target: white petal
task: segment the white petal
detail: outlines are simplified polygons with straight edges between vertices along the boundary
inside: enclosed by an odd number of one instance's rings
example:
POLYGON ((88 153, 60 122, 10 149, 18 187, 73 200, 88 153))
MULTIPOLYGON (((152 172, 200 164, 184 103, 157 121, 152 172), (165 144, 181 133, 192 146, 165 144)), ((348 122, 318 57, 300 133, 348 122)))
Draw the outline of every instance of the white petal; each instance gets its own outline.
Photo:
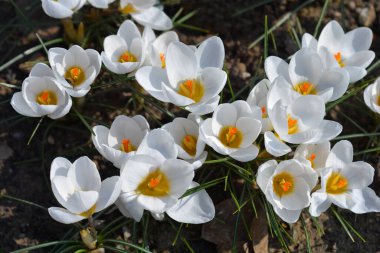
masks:
POLYGON ((121 194, 115 204, 116 204, 123 215, 129 218, 133 218, 135 221, 139 222, 141 219, 143 215, 144 209, 137 201, 137 195, 131 195, 127 194, 123 193, 125 194, 121 194))
POLYGON ((236 123, 236 127, 240 130, 243 136, 243 139, 240 145, 240 146, 244 148, 249 146, 256 140, 260 133, 261 129, 261 122, 258 120, 246 117, 242 117, 238 119, 236 123))
POLYGON ((371 188, 365 187, 367 188, 361 189, 356 189, 352 191, 352 195, 355 200, 355 204, 350 210, 355 213, 362 214, 362 213, 375 212, 380 212, 380 199, 376 194, 371 188))
POLYGON ((240 148, 236 151, 230 154, 231 157, 241 162, 247 162, 252 160, 256 158, 259 152, 259 150, 257 146, 252 144, 249 146, 244 148, 240 148))
MULTIPOLYGON (((185 96, 181 95, 175 90, 170 86, 166 85, 162 85, 162 90, 165 97, 167 97, 170 102, 178 106, 185 106, 193 104, 195 104, 195 101, 185 96)), ((197 102, 196 104, 198 104, 197 102)))
POLYGON ((273 132, 267 131, 264 135, 264 142, 266 151, 272 155, 276 157, 282 156, 290 152, 291 152, 291 148, 286 144, 280 140, 275 136, 273 132))
POLYGON ((357 67, 364 68, 364 69, 368 67, 374 59, 375 57, 375 53, 372 51, 367 50, 365 51, 361 51, 356 53, 351 56, 344 62, 346 65, 347 66, 352 66, 357 67))
POLYGON ((83 191, 99 191, 101 185, 101 181, 100 176, 95 163, 86 156, 84 156, 79 158, 73 163, 68 172, 67 176, 71 181, 77 189, 81 189, 83 191))
MULTIPOLYGON (((179 222, 185 223, 196 224, 200 224, 205 223, 213 219, 215 215, 215 208, 213 203, 211 199, 207 193, 203 188, 202 190, 185 197, 181 199, 172 207, 166 212, 171 218, 179 222)), ((195 182, 192 182, 190 189, 199 186, 199 184, 195 182)))
POLYGON ((302 37, 302 48, 308 48, 317 51, 318 42, 311 34, 307 33, 305 33, 302 37))
POLYGON ((294 100, 292 104, 288 108, 288 113, 290 113, 292 117, 298 118, 298 124, 301 124, 307 128, 311 128, 320 125, 325 115, 325 105, 323 100, 319 96, 311 95, 306 96, 302 96, 294 100))
POLYGON ((271 84, 269 80, 268 79, 264 79, 257 83, 249 94, 247 99, 247 103, 252 107, 253 106, 259 106, 260 101, 264 99, 266 99, 269 89, 269 88, 271 84))
POLYGON ((16 92, 12 97, 11 101, 11 105, 16 112, 25 116, 32 117, 39 117, 43 116, 43 115, 32 110, 29 106, 25 101, 22 95, 22 92, 16 92))
POLYGON ((205 92, 202 98, 201 97, 201 101, 208 101, 219 94, 223 89, 225 85, 227 80, 227 76, 226 72, 217 68, 213 67, 205 67, 200 73, 200 79, 205 88, 205 92))
POLYGON ((233 105, 229 104, 220 104, 214 112, 214 113, 212 117, 212 131, 215 136, 218 136, 221 129, 226 126, 235 126, 237 119, 237 113, 236 109, 233 105))
POLYGON ((163 83, 169 85, 169 81, 167 77, 166 71, 164 69, 156 67, 147 66, 139 69, 136 73, 136 79, 141 86, 152 96, 157 99, 163 102, 171 102, 163 92, 162 87, 163 83))
POLYGON ((71 212, 76 214, 80 214, 89 210, 95 205, 97 201, 99 196, 98 192, 94 191, 76 191, 68 197, 66 204, 64 207, 68 209, 71 212))
POLYGON ((133 40, 137 38, 141 39, 141 34, 136 25, 130 20, 125 20, 121 25, 118 30, 117 35, 125 41, 127 46, 130 47, 131 47, 132 43, 133 40))
POLYGON ((290 82, 289 69, 288 71, 289 65, 285 61, 278 57, 273 56, 269 56, 271 57, 266 58, 264 66, 266 75, 271 82, 273 82, 278 76, 282 76, 289 82, 290 82))
POLYGON ((99 153, 107 159, 109 159, 108 156, 107 158, 103 149, 103 144, 109 145, 108 144, 108 138, 109 130, 108 128, 104 126, 99 125, 92 128, 92 129, 95 134, 96 135, 92 135, 92 140, 95 147, 99 153))
POLYGON ((188 188, 189 188, 194 177, 194 171, 191 165, 187 162, 182 160, 176 159, 167 159, 160 167, 161 171, 165 174, 167 178, 170 183, 170 195, 175 198, 178 198, 183 195, 188 188))
POLYGON ((195 54, 190 48, 184 44, 180 42, 172 42, 169 46, 167 50, 166 63, 166 67, 168 78, 172 87, 176 89, 179 84, 184 81, 189 79, 193 79, 197 77, 197 62, 195 54))
POLYGON ((101 69, 101 65, 102 63, 100 55, 96 50, 90 49, 86 49, 85 51, 89 57, 91 66, 95 66, 94 67, 96 71, 96 74, 100 74, 99 73, 101 69))
POLYGON ((43 63, 38 63, 34 65, 30 72, 29 76, 46 77, 46 76, 50 77, 55 78, 54 74, 51 68, 47 65, 43 63))
POLYGON ((50 172, 50 180, 51 180, 56 176, 62 176, 66 177, 69 169, 70 168, 72 164, 71 163, 68 159, 61 157, 56 157, 52 162, 50 172))
POLYGON ((112 124, 109 132, 108 141, 108 145, 113 148, 119 150, 121 144, 124 139, 128 139, 134 147, 138 147, 142 141, 146 133, 145 131, 141 130, 139 126, 136 121, 129 117, 124 115, 120 115, 115 118, 112 124))
POLYGON ((329 49, 329 51, 333 53, 340 52, 342 49, 342 43, 344 43, 345 36, 344 32, 342 28, 337 21, 333 20, 334 21, 331 21, 323 28, 319 37, 318 44, 318 48, 322 47, 323 46, 329 49))
POLYGON ((260 165, 258 169, 256 181, 262 191, 264 192, 267 187, 269 180, 272 176, 278 164, 276 160, 270 160, 260 165))
POLYGON ((120 194, 121 188, 121 181, 118 176, 114 176, 104 180, 101 184, 101 186, 99 192, 99 198, 96 204, 96 208, 95 212, 98 212, 110 206, 111 205, 116 201, 120 194))
POLYGON ((316 191, 318 192, 314 192, 311 196, 311 201, 309 209, 310 214, 315 217, 316 217, 320 216, 322 212, 324 212, 331 206, 331 202, 329 201, 328 196, 326 193, 320 192, 316 191))
POLYGON ((153 29, 163 31, 172 29, 173 25, 171 20, 163 11, 156 7, 152 7, 139 13, 133 13, 131 14, 133 19, 137 22, 144 26, 149 26, 153 29))
POLYGON ((50 0, 42 0, 42 7, 44 11, 48 16, 59 19, 67 18, 72 16, 73 15, 73 11, 68 8, 67 8, 58 2, 50 0))
POLYGON ((98 8, 107 9, 108 7, 108 0, 88 0, 89 3, 94 7, 98 8))
POLYGON ((290 62, 289 67, 289 72, 292 83, 292 85, 296 85, 301 82, 308 81, 314 84, 318 83, 321 77, 323 63, 318 53, 309 49, 301 49, 293 56, 290 62))
POLYGON ((368 50, 370 48, 372 41, 373 37, 372 30, 366 27, 359 27, 345 34, 344 39, 344 47, 343 49, 345 53, 350 53, 368 50))
POLYGON ((349 73, 350 79, 350 83, 354 83, 362 79, 362 78, 366 76, 367 72, 365 69, 358 67, 351 66, 347 66, 343 68, 349 73))
POLYGON ((294 180, 294 190, 290 194, 284 195, 280 198, 278 198, 278 200, 276 195, 274 195, 274 200, 276 200, 280 202, 283 207, 290 210, 299 210, 309 206, 310 202, 310 190, 309 186, 303 178, 299 177, 295 177, 294 180))
POLYGON ((345 166, 353 161, 353 149, 352 145, 349 141, 343 140, 335 144, 330 153, 326 161, 326 167, 340 168, 344 168, 345 166))
POLYGON ((302 209, 298 210, 289 210, 284 208, 282 209, 276 206, 274 206, 274 210, 279 217, 283 220, 288 223, 294 223, 298 220, 300 215, 302 211, 302 209))
POLYGON ((71 97, 67 94, 65 94, 65 101, 63 105, 58 106, 56 110, 52 113, 47 116, 52 119, 57 119, 62 117, 69 113, 70 110, 72 106, 72 101, 71 97))
POLYGON ((63 59, 63 63, 65 67, 79 66, 84 69, 87 69, 90 63, 90 60, 84 49, 77 45, 72 45, 68 50, 63 59))
POLYGON ((348 180, 348 188, 351 189, 362 189, 366 187, 372 183, 373 182, 374 174, 374 168, 369 164, 365 162, 361 161, 357 161, 346 165, 342 171, 343 176, 348 180))
POLYGON ((218 105, 220 100, 220 96, 218 95, 207 101, 200 103, 192 104, 185 107, 185 109, 191 112, 195 115, 199 116, 214 112, 218 105))
POLYGON ((48 208, 49 215, 55 220, 61 223, 65 224, 69 224, 77 222, 81 220, 85 219, 85 217, 75 214, 74 214, 63 208, 55 207, 50 207, 52 208, 48 208))
POLYGON ((201 43, 199 47, 198 47, 196 51, 196 55, 199 65, 201 69, 208 67, 213 67, 221 69, 223 68, 225 53, 224 46, 222 41, 219 37, 215 36, 212 36, 201 43))

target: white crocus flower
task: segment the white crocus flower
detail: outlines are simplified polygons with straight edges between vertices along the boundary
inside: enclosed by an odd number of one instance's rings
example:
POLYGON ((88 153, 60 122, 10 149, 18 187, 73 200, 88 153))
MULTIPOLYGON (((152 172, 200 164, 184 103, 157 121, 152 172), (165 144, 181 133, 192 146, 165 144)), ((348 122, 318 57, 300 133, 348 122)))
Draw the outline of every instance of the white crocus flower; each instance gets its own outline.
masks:
POLYGON ((267 101, 267 97, 270 85, 271 85, 270 81, 268 79, 264 79, 255 85, 255 86, 249 94, 247 99, 247 103, 252 107, 259 107, 261 110, 261 120, 262 126, 261 133, 265 133, 266 131, 270 131, 273 129, 272 125, 268 116, 267 101))
POLYGON ((257 157, 259 150, 254 142, 260 133, 261 129, 261 124, 260 120, 261 116, 261 111, 259 107, 252 109, 246 101, 239 100, 229 104, 220 104, 216 109, 212 117, 213 118, 206 119, 200 126, 200 135, 203 140, 217 152, 224 155, 228 155, 237 160, 243 162, 251 161, 257 157))
POLYGON ((299 219, 302 209, 310 205, 310 193, 317 183, 318 177, 317 173, 312 169, 308 163, 303 163, 297 160, 293 159, 280 162, 279 164, 274 160, 270 160, 259 166, 257 176, 257 183, 262 191, 263 191, 269 203, 273 206, 274 210, 279 217, 286 222, 293 223, 299 219))
POLYGON ((360 80, 367 74, 366 69, 371 63, 375 57, 375 53, 369 50, 372 42, 373 35, 371 29, 364 27, 357 28, 347 33, 345 33, 337 21, 330 21, 322 30, 318 40, 318 51, 328 68, 335 67, 341 68, 345 70, 349 73, 351 83, 360 80))
POLYGON ((165 68, 166 66, 166 60, 167 49, 170 43, 174 42, 178 42, 179 40, 177 33, 173 31, 171 31, 163 33, 154 40, 151 44, 148 51, 149 53, 149 58, 152 66, 155 67, 165 68))
POLYGON ((50 216, 57 221, 66 224, 74 223, 86 218, 90 217, 95 213, 103 210, 113 204, 119 196, 121 189, 121 182, 118 176, 108 178, 101 182, 100 176, 95 164, 88 157, 84 156, 77 159, 73 164, 65 158, 59 157, 53 160, 51 167, 50 176, 53 193, 57 200, 64 208, 58 207, 52 207, 48 209, 50 216))
POLYGON ((113 163, 116 168, 121 168, 122 162, 129 157, 133 156, 138 148, 143 139, 150 129, 149 124, 143 116, 139 115, 132 117, 121 115, 116 117, 112 124, 110 129, 104 126, 100 125, 93 127, 94 135, 92 135, 92 140, 96 148, 101 155, 113 163))
POLYGON ((325 112, 325 104, 321 97, 313 95, 302 96, 294 98, 294 94, 276 79, 272 85, 268 94, 268 114, 274 129, 274 133, 269 131, 264 134, 264 141, 266 150, 271 154, 275 156, 281 156, 291 151, 290 147, 283 141, 294 144, 315 144, 328 141, 339 135, 342 130, 342 126, 336 122, 328 120, 324 120, 325 112))
POLYGON ((267 58, 265 62, 265 71, 267 76, 272 83, 277 79, 277 81, 282 83, 281 85, 290 90, 294 97, 298 97, 304 95, 317 95, 322 97, 325 102, 333 101, 341 97, 347 90, 349 83, 349 75, 346 71, 338 67, 325 68, 326 64, 317 52, 306 48, 304 48, 295 53, 291 59, 289 64, 280 58, 273 56, 267 58))
POLYGON ((214 111, 220 99, 219 94, 225 85, 227 78, 226 73, 220 69, 223 65, 224 55, 224 47, 219 37, 212 37, 203 43, 195 50, 180 42, 173 42, 168 46, 165 62, 166 68, 146 66, 138 70, 136 74, 136 78, 140 85, 150 94, 154 97, 164 102, 170 102, 178 106, 184 106, 186 110, 198 115, 203 115, 214 111))
POLYGON ((125 216, 134 218, 136 221, 140 221, 145 209, 160 217, 165 211, 174 219, 180 222, 193 223, 201 223, 212 219, 215 212, 214 207, 210 198, 204 191, 179 199, 188 189, 197 185, 191 181, 194 179, 194 171, 192 166, 187 162, 182 160, 176 159, 178 152, 174 140, 166 130, 160 129, 154 129, 144 139, 137 151, 135 156, 128 159, 123 165, 121 170, 122 186, 122 192, 116 204, 125 216))
POLYGON ((86 0, 69 0, 71 1, 63 0, 41 0, 42 2, 42 7, 45 13, 49 16, 53 18, 59 19, 68 18, 70 17, 77 11, 86 3, 86 0))
POLYGON ((104 50, 101 54, 101 57, 104 64, 109 70, 117 74, 125 74, 130 73, 135 71, 142 66, 145 60, 147 52, 146 48, 147 44, 144 39, 137 27, 132 21, 126 19, 121 25, 118 30, 117 35, 113 35, 107 36, 104 40, 104 50))
POLYGON ((312 216, 320 216, 321 213, 325 211, 333 204, 345 209, 348 209, 357 214, 372 212, 380 212, 380 199, 373 190, 368 187, 373 181, 374 173, 374 168, 368 163, 361 161, 353 162, 353 148, 351 142, 343 140, 337 143, 332 149, 326 161, 326 167, 321 172, 321 188, 312 194, 311 203, 309 211, 312 216))
POLYGON ((199 126, 197 122, 193 119, 193 115, 189 114, 188 118, 175 118, 172 123, 165 124, 162 128, 168 131, 174 139, 176 146, 178 150, 178 157, 187 161, 196 169, 200 168, 206 159, 207 157, 207 153, 208 152, 204 151, 205 147, 205 143, 199 136, 199 126))
POLYGON ((364 92, 364 100, 366 104, 370 109, 376 113, 380 114, 380 78, 378 78, 375 82, 367 87, 364 92))
POLYGON ((331 142, 327 141, 319 144, 302 144, 297 147, 294 153, 294 159, 299 159, 297 160, 305 161, 305 160, 309 162, 311 167, 319 173, 322 168, 325 168, 326 161, 328 156, 330 152, 330 143, 331 142))
POLYGON ((57 81, 51 69, 46 64, 38 63, 32 68, 30 75, 23 82, 21 92, 18 92, 13 95, 11 102, 12 107, 20 114, 31 117, 38 117, 47 116, 53 119, 61 118, 68 113, 72 105, 72 101, 70 96, 65 91, 57 81))
POLYGON ((99 73, 101 68, 101 59, 99 54, 96 50, 90 49, 84 49, 77 45, 74 45, 67 50, 63 48, 50 48, 48 54, 49 62, 56 77, 60 84, 64 87, 68 94, 74 97, 83 97, 89 92, 91 83, 92 84, 99 73))
POLYGON ((155 30, 168 30, 172 29, 173 25, 171 20, 164 12, 161 8, 155 6, 158 0, 120 0, 120 8, 123 14, 130 14, 135 21, 144 26, 148 26, 155 30))
POLYGON ((112 3, 116 0, 88 0, 88 4, 89 2, 93 7, 97 8, 106 9, 110 6, 108 5, 112 3))

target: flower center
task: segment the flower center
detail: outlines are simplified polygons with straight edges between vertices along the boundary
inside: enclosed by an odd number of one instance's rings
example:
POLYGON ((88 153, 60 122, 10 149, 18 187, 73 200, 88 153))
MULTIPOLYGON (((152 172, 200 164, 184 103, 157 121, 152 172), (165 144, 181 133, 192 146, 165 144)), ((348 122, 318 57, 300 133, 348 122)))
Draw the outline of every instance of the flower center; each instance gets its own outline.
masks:
POLYGON ((267 118, 268 117, 266 108, 267 107, 263 106, 261 107, 262 117, 263 118, 267 118))
POLYGON ((137 62, 137 57, 129 51, 128 50, 126 51, 119 57, 119 61, 120 63, 133 62, 137 62))
POLYGON ((195 156, 196 152, 197 137, 191 135, 187 135, 183 138, 182 143, 182 147, 189 155, 194 156, 195 156))
POLYGON ((345 67, 345 65, 343 61, 342 56, 340 52, 339 52, 335 54, 334 55, 335 60, 336 60, 341 68, 345 67))
POLYGON ((66 71, 65 76, 66 81, 67 81, 74 87, 75 87, 81 84, 85 79, 85 73, 82 68, 81 68, 77 66, 73 66, 66 71))
POLYGON ((136 192, 137 192, 144 195, 157 197, 164 196, 168 195, 168 194, 170 190, 170 185, 169 181, 164 173, 162 173, 160 169, 157 169, 153 172, 149 173, 145 179, 139 184, 136 190, 136 192))
POLYGON ((298 83, 295 87, 294 85, 293 89, 302 95, 311 95, 309 94, 315 95, 317 93, 315 87, 312 83, 308 82, 300 82, 302 83, 298 83))
POLYGON ((160 53, 161 66, 162 68, 166 68, 166 58, 164 54, 165 53, 160 53))
POLYGON ((292 175, 290 173, 286 172, 284 172, 277 174, 273 179, 273 190, 276 195, 280 197, 292 193, 294 189, 294 179, 292 175))
POLYGON ((120 150, 124 152, 128 153, 132 151, 135 151, 136 149, 132 144, 129 139, 123 139, 120 146, 120 150))
POLYGON ((378 95, 377 98, 377 105, 379 105, 380 107, 380 95, 378 95))
POLYGON ((224 126, 220 131, 219 136, 219 140, 226 146, 232 148, 239 148, 243 138, 243 136, 241 132, 238 128, 230 126, 224 126))
POLYGON ((195 102, 199 102, 202 98, 204 94, 204 87, 201 82, 200 82, 196 80, 186 80, 180 84, 179 87, 178 93, 183 96, 187 97, 195 101, 195 102))
POLYGON ((333 172, 329 177, 327 180, 326 187, 326 192, 330 194, 341 194, 346 192, 347 191, 348 181, 344 176, 339 173, 335 172, 333 172))
POLYGON ((86 211, 79 214, 79 215, 83 217, 88 218, 94 213, 96 208, 96 204, 94 204, 91 208, 86 211))
POLYGON ((313 153, 306 159, 309 160, 311 163, 311 167, 315 169, 315 165, 314 161, 316 157, 316 155, 317 154, 313 153))
POLYGON ((57 97, 55 93, 51 91, 45 90, 43 91, 37 95, 36 102, 41 105, 57 105, 57 97))
POLYGON ((132 4, 130 3, 128 4, 123 8, 121 10, 122 13, 126 15, 136 12, 136 10, 132 4))
POLYGON ((288 134, 293 134, 297 132, 298 130, 298 120, 294 119, 289 115, 287 116, 288 126, 288 134))

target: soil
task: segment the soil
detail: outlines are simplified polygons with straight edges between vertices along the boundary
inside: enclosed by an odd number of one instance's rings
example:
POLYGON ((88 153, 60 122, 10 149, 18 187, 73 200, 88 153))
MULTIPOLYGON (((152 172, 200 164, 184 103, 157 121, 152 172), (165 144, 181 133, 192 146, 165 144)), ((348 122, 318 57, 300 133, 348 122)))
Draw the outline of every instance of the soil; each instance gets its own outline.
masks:
MULTIPOLYGON (((18 115, 8 103, 15 90, 0 85, 0 191, 4 194, 35 203, 44 207, 56 206, 57 202, 52 194, 48 176, 51 160, 58 156, 63 156, 73 160, 83 155, 87 155, 96 162, 103 178, 118 174, 118 170, 100 156, 91 143, 90 134, 73 111, 63 119, 55 121, 46 118, 42 122, 30 145, 26 144, 39 120, 18 115)), ((210 35, 219 35, 225 44, 226 54, 226 64, 235 93, 244 100, 255 83, 264 76, 262 63, 263 40, 249 50, 249 45, 264 33, 264 15, 268 15, 268 23, 270 27, 305 1, 287 0, 276 1, 224 0, 167 0, 165 9, 171 17, 182 7, 185 14, 198 9, 197 14, 185 23, 208 30, 208 33, 181 28, 176 29, 182 41, 188 44, 197 44, 210 35), (249 7, 245 13, 233 15, 249 7), (255 3, 260 6, 252 8, 255 3), (268 4, 259 5, 262 1, 268 4)), ((207 189, 217 207, 217 219, 206 225, 183 225, 180 235, 174 247, 172 244, 176 237, 179 224, 167 221, 159 222, 149 218, 148 243, 154 252, 189 252, 183 237, 195 252, 231 252, 234 225, 239 227, 236 238, 236 252, 253 252, 252 245, 242 221, 246 220, 254 237, 257 252, 265 252, 265 238, 263 248, 257 247, 256 234, 267 231, 266 220, 255 219, 252 210, 246 205, 241 211, 243 219, 236 215, 229 192, 224 191, 222 184, 207 189)), ((102 124, 109 125, 118 114, 132 115, 144 114, 153 128, 172 120, 163 110, 169 111, 177 116, 183 116, 187 113, 171 105, 162 104, 161 108, 154 107, 148 98, 136 97, 133 91, 134 87, 124 83, 112 83, 112 75, 104 73, 96 81, 83 106, 79 106, 81 114, 85 116, 90 125, 102 124)), ((44 209, 0 196, 0 252, 10 252, 24 247, 61 239, 73 227, 55 222, 44 209)), ((16 0, 16 4, 25 15, 20 15, 11 3, 1 2, 0 14, 2 18, 0 48, 0 66, 17 55, 39 44, 36 31, 45 42, 62 36, 62 27, 58 21, 48 18, 40 8, 40 1, 16 0)), ((308 213, 303 214, 313 252, 380 252, 380 228, 380 213, 356 215, 343 210, 338 211, 365 239, 365 243, 354 235, 355 243, 350 239, 331 211, 318 218, 325 233, 320 236, 308 213)), ((346 1, 330 1, 322 26, 332 19, 336 20, 347 30, 366 25, 374 31, 372 50, 380 56, 380 4, 377 0, 364 1, 360 0, 346 1)), ((300 38, 300 31, 313 33, 321 13, 324 1, 314 1, 299 11, 273 33, 276 43, 269 42, 269 54, 286 58, 294 53, 298 47, 290 32, 293 27, 300 38)), ((344 125, 344 134, 359 133, 360 129, 342 115, 350 115, 364 131, 375 132, 379 123, 374 115, 364 106, 361 93, 330 111, 328 116, 344 125)), ((0 73, 0 82, 19 86, 27 75, 31 65, 37 61, 47 61, 43 49, 34 53, 25 55, 0 73)), ((290 226, 283 224, 285 229, 294 240, 289 242, 291 252, 307 252, 306 235, 300 221, 290 226)), ((110 237, 141 242, 143 226, 137 223, 135 232, 131 223, 113 232, 110 237)), ((380 196, 380 165, 378 152, 355 156, 356 161, 363 159, 373 165, 377 171, 371 188, 380 196)), ((376 147, 368 138, 352 139, 356 151, 376 147)), ((222 176, 222 169, 206 166, 197 178, 210 172, 209 180, 222 176)), ((280 243, 269 233, 269 252, 283 252, 280 243)), ((243 192, 240 178, 232 178, 239 198, 243 192)), ((118 27, 112 23, 110 29, 98 30, 101 38, 111 33, 118 27)), ((106 217, 109 222, 120 216, 119 212, 110 210, 106 217)), ((95 39, 89 46, 101 51, 101 43, 95 39)), ((365 80, 378 76, 380 72, 378 67, 365 80)), ((54 46, 69 47, 62 43, 54 46)), ((46 249, 34 252, 50 252, 46 249)), ((100 227, 104 225, 99 219, 100 227)))

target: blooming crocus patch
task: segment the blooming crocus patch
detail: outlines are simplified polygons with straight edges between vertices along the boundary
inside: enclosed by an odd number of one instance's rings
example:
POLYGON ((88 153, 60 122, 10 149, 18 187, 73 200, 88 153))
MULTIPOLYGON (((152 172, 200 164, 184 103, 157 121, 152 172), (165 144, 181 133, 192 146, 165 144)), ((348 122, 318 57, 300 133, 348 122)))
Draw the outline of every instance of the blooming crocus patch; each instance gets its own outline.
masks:
MULTIPOLYGON (((364 90, 364 102, 370 110, 368 116, 380 114, 380 77, 375 81, 364 81, 360 86, 352 87, 367 75, 367 69, 375 56, 369 49, 373 38, 371 29, 361 27, 346 33, 336 21, 329 22, 323 29, 318 39, 307 33, 302 36, 302 47, 285 60, 273 55, 264 60, 265 78, 239 85, 242 90, 237 91, 236 80, 228 78, 229 63, 225 64, 225 51, 223 41, 217 36, 209 37, 195 46, 182 43, 188 40, 171 30, 174 25, 186 28, 183 22, 192 15, 178 18, 183 8, 171 19, 165 14, 158 0, 42 0, 42 7, 46 14, 54 18, 64 19, 65 29, 72 23, 71 17, 87 4, 82 10, 90 9, 92 18, 102 17, 85 33, 84 24, 80 24, 83 39, 81 45, 97 47, 97 43, 91 39, 94 34, 99 35, 98 41, 103 44, 103 52, 72 45, 68 48, 55 47, 48 50, 48 64, 36 63, 22 84, 21 91, 14 93, 10 103, 17 113, 30 117, 69 118, 55 123, 72 124, 61 128, 83 133, 72 122, 70 108, 91 133, 92 142, 101 173, 117 174, 102 181, 96 164, 86 156, 79 157, 72 163, 64 157, 56 157, 51 164, 50 178, 53 194, 61 207, 49 207, 48 212, 54 220, 68 225, 88 219, 88 226, 80 232, 82 242, 76 252, 100 252, 121 245, 147 252, 148 214, 158 221, 172 220, 188 224, 201 224, 211 221, 215 215, 215 207, 207 189, 223 182, 225 194, 231 193, 237 212, 257 201, 264 201, 269 224, 278 237, 278 222, 274 213, 287 223, 297 222, 306 207, 314 217, 319 216, 333 204, 358 214, 380 211, 380 199, 370 187, 375 173, 374 167, 363 161, 353 162, 353 145, 345 139, 334 144, 337 139, 371 137, 370 143, 377 145, 377 133, 370 133, 348 115, 341 114, 364 133, 338 137, 344 128, 338 121, 344 106, 342 102, 364 90), (125 223, 118 218, 110 223, 103 217, 118 209, 110 208, 114 203, 123 216, 144 224, 144 247, 138 247, 128 242, 106 240, 110 235, 125 223), (94 106, 101 105, 107 109, 116 107, 106 99, 123 100, 124 105, 113 112, 101 115, 86 107, 86 97, 94 106), (95 212, 104 220, 103 230, 97 235, 94 222, 95 212), (115 84, 120 94, 106 92, 100 99, 98 95, 115 84), (121 16, 109 20, 103 16, 109 14, 121 16), (114 28, 115 34, 101 34, 114 28), (329 114, 329 109, 338 104, 335 111, 329 114), (244 187, 234 187, 236 182, 244 187), (129 15, 136 22, 126 19, 129 15), (166 31, 156 34, 153 30, 166 31)), ((69 156, 78 156, 90 148, 79 146, 69 156)), ((377 152, 378 148, 368 148, 355 154, 377 152)), ((182 237, 179 227, 176 240, 182 237)))

